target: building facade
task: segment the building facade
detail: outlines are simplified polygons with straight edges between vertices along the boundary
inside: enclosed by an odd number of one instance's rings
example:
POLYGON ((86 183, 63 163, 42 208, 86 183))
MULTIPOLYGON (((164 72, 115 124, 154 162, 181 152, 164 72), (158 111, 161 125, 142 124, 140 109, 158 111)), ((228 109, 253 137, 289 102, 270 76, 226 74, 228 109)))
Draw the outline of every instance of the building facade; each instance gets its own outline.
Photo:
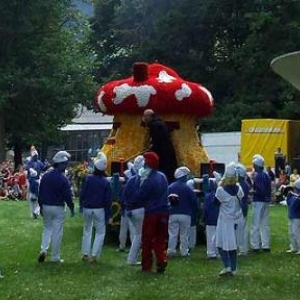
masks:
POLYGON ((113 124, 113 116, 104 115, 100 113, 96 113, 83 107, 80 107, 77 116, 73 119, 71 123, 61 128, 66 134, 65 147, 64 145, 65 150, 71 154, 71 163, 80 162, 88 159, 88 157, 92 156, 101 148, 109 134, 113 124))

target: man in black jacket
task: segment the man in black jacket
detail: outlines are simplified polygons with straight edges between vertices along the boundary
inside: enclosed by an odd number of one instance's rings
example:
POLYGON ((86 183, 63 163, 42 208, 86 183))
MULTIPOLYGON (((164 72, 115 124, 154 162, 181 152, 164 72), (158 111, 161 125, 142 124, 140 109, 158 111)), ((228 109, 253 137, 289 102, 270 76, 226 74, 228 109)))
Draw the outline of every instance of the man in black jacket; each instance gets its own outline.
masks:
POLYGON ((145 109, 143 116, 143 121, 149 129, 150 141, 150 146, 148 150, 150 150, 154 152, 160 157, 159 170, 165 174, 169 182, 174 181, 174 173, 177 167, 177 163, 175 151, 173 144, 171 140, 170 133, 165 123, 161 119, 160 117, 156 115, 152 109, 145 109))

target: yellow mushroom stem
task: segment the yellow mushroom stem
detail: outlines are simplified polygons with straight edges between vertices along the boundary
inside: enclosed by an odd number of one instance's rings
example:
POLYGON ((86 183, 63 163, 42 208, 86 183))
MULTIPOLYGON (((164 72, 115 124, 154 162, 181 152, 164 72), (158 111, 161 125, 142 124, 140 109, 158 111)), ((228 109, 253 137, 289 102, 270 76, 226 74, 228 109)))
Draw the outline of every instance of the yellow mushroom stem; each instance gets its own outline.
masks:
MULTIPOLYGON (((148 128, 141 126, 141 115, 117 114, 114 117, 114 124, 119 125, 112 129, 108 138, 101 150, 107 155, 108 163, 108 173, 111 174, 111 162, 118 162, 123 159, 126 162, 134 159, 137 155, 141 154, 146 150, 150 143, 148 128)), ((176 153, 178 166, 188 166, 195 176, 200 176, 200 163, 207 163, 209 160, 206 152, 200 144, 197 131, 196 129, 197 117, 186 115, 186 116, 178 114, 169 114, 167 115, 159 115, 165 122, 178 123, 179 127, 180 128, 172 130, 171 137, 176 153)))

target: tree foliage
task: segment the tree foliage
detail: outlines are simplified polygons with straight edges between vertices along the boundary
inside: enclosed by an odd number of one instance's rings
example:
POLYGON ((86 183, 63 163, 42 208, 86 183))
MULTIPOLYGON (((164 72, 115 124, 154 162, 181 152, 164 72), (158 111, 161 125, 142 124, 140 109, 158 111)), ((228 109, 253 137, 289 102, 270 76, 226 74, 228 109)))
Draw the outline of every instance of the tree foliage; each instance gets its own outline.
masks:
POLYGON ((117 77, 128 76, 132 63, 137 60, 152 62, 158 61, 174 68, 182 76, 201 83, 211 90, 215 99, 216 109, 212 117, 202 121, 202 130, 217 131, 239 130, 241 118, 285 118, 296 119, 300 117, 300 111, 295 109, 299 104, 296 91, 271 71, 270 62, 274 57, 289 52, 299 50, 300 36, 300 2, 295 0, 189 0, 133 0, 97 0, 97 7, 101 10, 96 10, 95 19, 98 26, 93 28, 97 43, 105 43, 106 47, 102 47, 98 57, 101 68, 98 79, 101 83, 106 80, 117 77), (108 17, 110 22, 100 21, 101 16, 108 17), (106 6, 110 3, 109 14, 106 14, 106 6))
POLYGON ((0 4, 0 90, 1 140, 6 139, 9 144, 22 148, 32 143, 39 144, 53 143, 58 137, 58 127, 72 119, 75 106, 80 103, 92 106, 95 88, 91 74, 92 68, 99 85, 109 80, 130 76, 132 66, 135 61, 161 62, 175 69, 182 77, 201 83, 210 89, 215 99, 216 107, 213 116, 201 121, 202 131, 216 131, 239 130, 241 118, 285 118, 296 119, 300 118, 298 92, 273 73, 269 65, 274 57, 289 52, 299 50, 300 38, 300 4, 298 0, 114 0, 94 0, 94 15, 89 22, 78 13, 71 0, 37 0, 33 1, 3 0, 0 4))
POLYGON ((3 0, 0 4, 0 38, 1 42, 0 51, 0 108, 4 116, 6 138, 10 145, 17 146, 21 149, 33 143, 37 145, 52 143, 58 140, 60 126, 71 120, 74 115, 74 109, 78 103, 83 103, 92 100, 95 86, 91 74, 95 54, 87 42, 87 36, 89 28, 88 20, 82 17, 69 0, 37 0, 33 1, 3 0))

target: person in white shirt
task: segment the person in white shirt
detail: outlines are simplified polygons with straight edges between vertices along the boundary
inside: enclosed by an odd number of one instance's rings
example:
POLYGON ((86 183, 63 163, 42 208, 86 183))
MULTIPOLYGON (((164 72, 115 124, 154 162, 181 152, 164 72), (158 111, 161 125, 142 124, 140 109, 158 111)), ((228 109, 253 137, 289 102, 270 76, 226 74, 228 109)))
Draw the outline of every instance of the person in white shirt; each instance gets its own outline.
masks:
POLYGON ((225 175, 216 191, 215 196, 220 203, 220 207, 216 231, 216 242, 224 267, 219 273, 220 276, 227 275, 236 275, 237 271, 237 247, 236 232, 238 221, 242 216, 242 211, 239 199, 242 199, 244 195, 242 188, 237 184, 236 171, 236 164, 233 162, 226 167, 225 175))

